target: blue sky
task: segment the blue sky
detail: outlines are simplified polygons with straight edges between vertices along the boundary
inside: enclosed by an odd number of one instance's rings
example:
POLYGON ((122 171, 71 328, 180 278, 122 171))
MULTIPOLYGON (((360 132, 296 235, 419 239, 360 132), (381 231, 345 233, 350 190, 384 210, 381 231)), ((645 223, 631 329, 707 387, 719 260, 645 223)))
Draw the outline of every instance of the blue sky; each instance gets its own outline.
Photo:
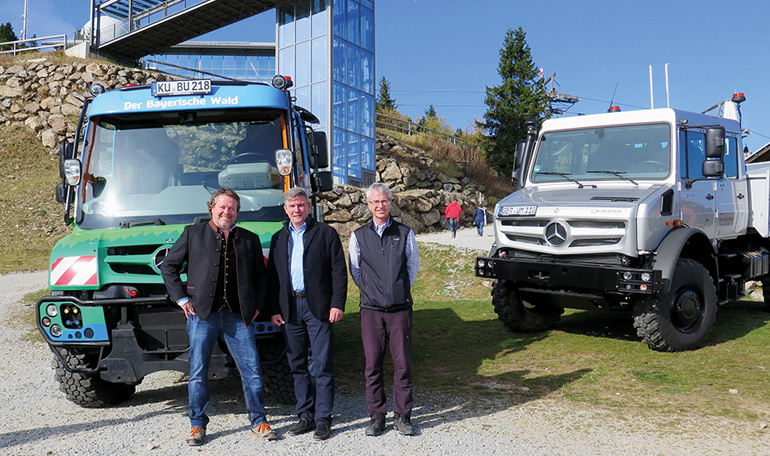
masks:
MULTIPOLYGON (((548 0, 532 1, 510 0, 375 0, 376 79, 385 76, 391 83, 391 92, 401 112, 418 119, 432 103, 440 117, 445 117, 453 127, 462 129, 484 115, 484 88, 501 83, 497 70, 500 49, 507 30, 523 27, 535 62, 547 76, 556 72, 557 91, 582 97, 566 114, 606 112, 614 92, 614 104, 625 110, 651 107, 649 65, 653 68, 654 107, 666 107, 665 63, 669 63, 669 94, 671 107, 699 112, 742 91, 748 99, 742 106, 743 126, 753 132, 745 140, 752 152, 770 141, 770 52, 770 36, 766 25, 770 12, 770 2, 763 0, 702 1, 660 0, 548 0)), ((29 0, 28 37, 70 33, 85 23, 89 16, 90 0, 29 0)), ((251 18, 202 38, 250 41, 274 41, 274 16, 251 18)), ((0 23, 11 22, 17 35, 21 35, 24 0, 1 0, 0 23)))

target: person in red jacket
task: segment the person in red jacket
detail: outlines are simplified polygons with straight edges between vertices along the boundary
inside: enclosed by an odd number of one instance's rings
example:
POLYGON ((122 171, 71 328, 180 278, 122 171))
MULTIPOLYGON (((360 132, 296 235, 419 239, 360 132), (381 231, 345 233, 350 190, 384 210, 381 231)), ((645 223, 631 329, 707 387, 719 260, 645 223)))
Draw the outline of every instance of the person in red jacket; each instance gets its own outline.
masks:
POLYGON ((456 237, 456 233, 458 226, 459 221, 462 211, 461 205, 457 202, 457 198, 454 196, 452 202, 446 207, 445 211, 445 215, 449 223, 449 228, 452 233, 452 238, 456 237))

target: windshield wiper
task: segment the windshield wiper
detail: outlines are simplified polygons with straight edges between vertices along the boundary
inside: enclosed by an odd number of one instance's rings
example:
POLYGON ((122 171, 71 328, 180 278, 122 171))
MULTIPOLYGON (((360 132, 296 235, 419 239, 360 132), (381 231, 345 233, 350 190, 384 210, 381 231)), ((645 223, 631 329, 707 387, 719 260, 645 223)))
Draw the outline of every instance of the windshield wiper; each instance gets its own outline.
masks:
POLYGON ((597 173, 612 174, 622 179, 630 182, 637 186, 639 185, 635 181, 630 178, 623 175, 627 173, 625 171, 605 170, 588 170, 587 173, 597 173))
MULTIPOLYGON (((571 173, 555 172, 536 172, 536 174, 547 175, 557 175, 562 177, 571 182, 578 184, 578 188, 584 188, 583 184, 577 180, 570 177, 571 173)), ((594 188, 596 188, 596 186, 594 185, 590 185, 594 188)))
POLYGON ((125 220, 120 222, 119 225, 122 228, 127 228, 139 226, 144 226, 153 225, 158 226, 166 224, 159 218, 148 218, 144 219, 139 219, 125 220))

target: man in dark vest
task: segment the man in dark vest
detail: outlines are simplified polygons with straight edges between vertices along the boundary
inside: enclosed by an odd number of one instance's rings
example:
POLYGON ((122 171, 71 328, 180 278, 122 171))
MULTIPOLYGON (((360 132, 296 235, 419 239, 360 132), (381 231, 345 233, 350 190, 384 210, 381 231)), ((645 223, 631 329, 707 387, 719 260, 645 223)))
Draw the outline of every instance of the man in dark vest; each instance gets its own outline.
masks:
POLYGON ((190 410, 189 414, 192 430, 186 444, 196 446, 204 444, 209 417, 205 414, 209 401, 208 368, 213 348, 221 334, 240 372, 252 433, 267 440, 279 438, 266 421, 259 359, 251 324, 266 304, 267 292, 267 275, 261 243, 258 235, 234 225, 240 208, 240 199, 236 192, 228 188, 221 188, 213 193, 208 203, 211 221, 186 227, 162 263, 161 271, 169 295, 183 310, 187 319, 190 367, 188 389, 190 410), (181 276, 187 262, 187 283, 182 283, 181 276))
POLYGON ((389 217, 393 196, 388 186, 382 183, 374 183, 367 190, 367 204, 373 220, 355 231, 351 236, 349 246, 349 256, 351 275, 360 289, 360 300, 361 330, 366 362, 365 371, 367 412, 371 420, 365 431, 368 436, 379 436, 385 428, 386 398, 384 388, 383 365, 386 349, 389 342, 394 372, 393 398, 394 426, 402 435, 414 435, 414 429, 410 419, 413 402, 411 368, 412 289, 419 267, 419 254, 413 230, 389 217))

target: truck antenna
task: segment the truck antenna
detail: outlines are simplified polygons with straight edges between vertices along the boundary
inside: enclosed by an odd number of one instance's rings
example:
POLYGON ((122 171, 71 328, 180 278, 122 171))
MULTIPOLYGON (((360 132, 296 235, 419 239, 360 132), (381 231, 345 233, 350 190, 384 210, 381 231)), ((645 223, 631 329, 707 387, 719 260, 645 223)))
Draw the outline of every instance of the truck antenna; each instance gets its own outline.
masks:
POLYGON ((608 108, 608 112, 613 106, 614 100, 617 90, 619 82, 616 82, 616 85, 614 89, 613 94, 608 108))

